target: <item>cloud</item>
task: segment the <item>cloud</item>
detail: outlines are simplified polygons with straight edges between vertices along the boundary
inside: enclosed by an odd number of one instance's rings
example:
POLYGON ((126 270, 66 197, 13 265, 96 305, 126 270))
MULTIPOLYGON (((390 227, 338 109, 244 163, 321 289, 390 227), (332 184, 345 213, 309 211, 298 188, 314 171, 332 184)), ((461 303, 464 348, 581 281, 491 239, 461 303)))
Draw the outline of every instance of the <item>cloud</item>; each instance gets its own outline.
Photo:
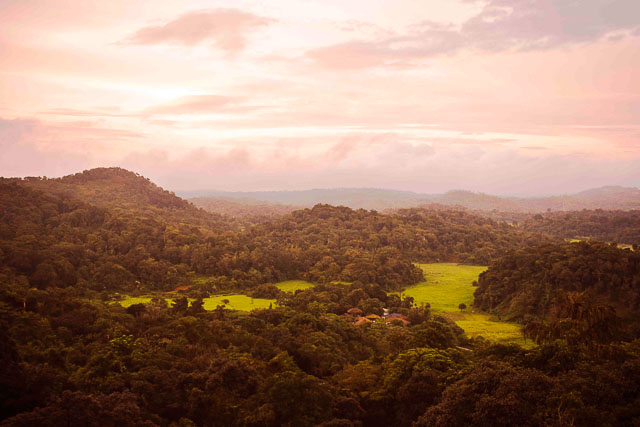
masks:
POLYGON ((145 111, 148 114, 170 114, 174 115, 187 114, 233 113, 242 113, 263 107, 248 105, 241 105, 245 98, 209 94, 207 95, 198 95, 182 97, 173 102, 150 108, 145 111))
POLYGON ((170 158, 169 153, 154 150, 129 156, 119 165, 132 169, 173 190, 222 189, 231 191, 300 189, 338 187, 371 187, 405 189, 421 192, 442 192, 455 188, 503 194, 529 194, 573 192, 606 184, 634 185, 640 177, 637 158, 606 160, 574 155, 555 155, 546 150, 528 149, 516 151, 508 147, 496 146, 492 148, 461 144, 439 146, 437 150, 427 144, 411 142, 396 135, 388 135, 384 138, 364 134, 342 138, 315 151, 301 151, 293 150, 283 153, 276 149, 258 150, 249 143, 239 143, 233 148, 199 148, 170 158))
POLYGON ((154 25, 141 28, 125 40, 124 43, 144 45, 167 44, 174 44, 188 46, 193 46, 210 41, 218 48, 232 54, 242 51, 245 47, 247 38, 249 34, 271 24, 276 21, 272 19, 235 9, 218 8, 218 9, 198 11, 185 14, 174 20, 162 25, 154 25))
POLYGON ((463 36, 450 26, 429 23, 423 25, 418 29, 414 29, 409 35, 388 37, 374 41, 366 41, 360 40, 312 49, 306 53, 306 57, 327 68, 336 69, 365 68, 382 65, 404 65, 411 64, 411 60, 454 52, 463 46, 463 36))
POLYGON ((565 0, 490 0, 485 2, 481 11, 458 27, 451 25, 427 21, 411 26, 404 35, 388 35, 368 40, 357 40, 311 49, 304 55, 323 67, 331 69, 355 69, 382 66, 410 66, 421 60, 441 55, 458 53, 462 48, 487 52, 539 50, 552 49, 571 44, 597 41, 608 35, 614 34, 617 39, 640 35, 640 2, 636 0, 585 0, 581 1, 565 0))
POLYGON ((379 146, 387 144, 397 144, 398 135, 391 133, 385 134, 372 134, 350 135, 340 138, 340 140, 327 149, 323 157, 330 162, 340 162, 347 159, 352 156, 359 157, 362 153, 357 153, 356 150, 362 150, 367 152, 371 152, 375 146, 379 146))
POLYGON ((461 32, 469 40, 474 40, 476 47, 489 50, 522 49, 548 49, 572 43, 594 41, 613 31, 628 30, 632 31, 640 27, 640 3, 636 0, 541 0, 537 1, 513 0, 490 0, 485 5, 481 13, 467 21, 461 28, 461 32))
POLYGON ((87 160, 88 154, 82 150, 72 151, 59 150, 57 146, 53 149, 41 148, 34 142, 47 135, 47 129, 41 122, 31 119, 20 119, 8 120, 0 118, 0 175, 7 177, 31 175, 35 176, 68 174, 85 168, 91 164, 87 160))
POLYGON ((112 111, 118 111, 118 107, 110 107, 110 111, 100 110, 84 110, 69 108, 56 108, 47 110, 40 112, 40 114, 54 116, 79 117, 139 117, 139 114, 135 114, 119 113, 112 111))
POLYGON ((117 129, 108 130, 80 122, 57 126, 30 119, 0 120, 0 169, 5 176, 43 175, 58 176, 97 166, 118 165, 139 172, 170 190, 199 189, 253 190, 316 188, 321 187, 372 187, 404 189, 425 192, 440 192, 456 188, 497 193, 526 194, 572 192, 605 184, 633 185, 640 177, 637 155, 607 160, 597 156, 557 155, 551 150, 537 149, 546 145, 530 144, 517 150, 497 138, 492 144, 471 144, 473 138, 422 138, 400 133, 363 133, 306 138, 275 138, 261 145, 251 141, 232 140, 212 142, 207 146, 189 149, 182 147, 163 150, 129 143, 137 134, 119 134, 117 129), (111 144, 103 147, 95 138, 100 139, 105 131, 111 144))
POLYGON ((4 176, 14 176, 37 175, 58 176, 101 165, 120 158, 128 146, 144 137, 144 134, 124 129, 101 127, 92 122, 71 122, 63 124, 53 124, 34 119, 15 119, 9 120, 0 118, 0 173, 4 176))
POLYGON ((13 142, 20 141, 26 135, 32 132, 38 126, 39 122, 33 119, 17 119, 9 120, 0 118, 0 147, 4 149, 13 142))

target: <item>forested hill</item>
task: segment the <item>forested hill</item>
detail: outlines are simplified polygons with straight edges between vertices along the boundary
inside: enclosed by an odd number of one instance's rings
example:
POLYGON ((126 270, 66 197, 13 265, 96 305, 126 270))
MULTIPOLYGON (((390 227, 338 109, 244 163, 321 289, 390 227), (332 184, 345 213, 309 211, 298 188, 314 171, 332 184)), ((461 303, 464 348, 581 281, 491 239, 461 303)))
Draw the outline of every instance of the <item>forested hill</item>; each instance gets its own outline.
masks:
POLYGON ((328 204, 338 206, 346 206, 355 209, 369 209, 382 210, 390 208, 405 208, 415 206, 430 196, 413 192, 370 188, 336 188, 334 189, 317 189, 297 191, 264 191, 242 192, 205 191, 183 192, 179 193, 186 198, 196 198, 202 201, 208 198, 234 200, 243 203, 260 201, 269 203, 303 207, 311 207, 317 204, 328 204))
POLYGON ((575 194, 540 197, 504 197, 467 191, 453 191, 430 198, 429 202, 463 207, 471 210, 531 213, 538 213, 550 211, 573 211, 585 209, 600 209, 625 210, 640 209, 640 189, 615 186, 608 186, 580 192, 575 194))
POLYGON ((98 168, 55 179, 39 178, 27 178, 20 180, 20 184, 66 197, 79 199, 96 206, 104 207, 137 208, 148 206, 186 210, 194 208, 190 203, 157 186, 147 178, 133 172, 120 168, 98 168))
POLYGON ((256 225, 240 224, 235 220, 203 211, 135 174, 121 169, 111 168, 93 170, 58 179, 5 179, 0 182, 1 223, 0 244, 0 260, 7 275, 24 277, 33 286, 78 286, 101 290, 131 289, 136 286, 148 289, 170 289, 188 281, 188 272, 219 277, 219 282, 231 287, 244 287, 287 279, 306 278, 319 282, 337 280, 373 282, 395 289, 419 281, 422 275, 411 263, 415 261, 460 261, 483 264, 509 250, 548 241, 544 236, 520 231, 513 227, 464 212, 446 211, 432 212, 409 210, 390 215, 369 211, 319 205, 313 208, 294 212, 279 219, 256 225))
MULTIPOLYGON (((610 313, 637 323, 640 306, 640 254, 629 250, 621 250, 610 244, 580 242, 527 248, 512 252, 494 262, 487 271, 480 275, 474 304, 476 308, 500 314, 503 318, 522 321, 537 320, 550 321, 577 316, 583 321, 587 313, 603 315, 610 313)), ((606 326, 614 326, 613 321, 606 326)))
POLYGON ((640 209, 640 189, 616 186, 606 186, 574 194, 539 197, 508 197, 461 190, 455 190, 440 194, 426 194, 395 190, 358 188, 334 189, 320 189, 299 191, 227 192, 180 192, 183 197, 196 197, 195 204, 215 210, 216 199, 233 200, 242 205, 250 205, 258 203, 280 204, 304 207, 311 207, 317 204, 341 205, 357 209, 361 208, 378 210, 423 207, 431 208, 434 204, 482 212, 541 213, 549 211, 573 211, 585 209, 598 209, 627 210, 640 209))
POLYGON ((388 214, 320 204, 257 223, 205 212, 135 174, 121 169, 98 169, 59 179, 0 179, 0 426, 43 426, 345 426, 583 426, 639 425, 640 331, 620 328, 618 320, 632 321, 638 307, 639 254, 604 244, 559 244, 560 240, 464 211, 409 209, 388 214), (532 348, 492 343, 480 337, 468 338, 454 322, 394 292, 424 279, 414 262, 451 261, 492 265, 480 278, 476 306, 528 323, 524 331, 541 345, 532 348), (275 290, 275 305, 243 313, 221 305, 208 312, 202 304, 206 296, 226 296, 230 290, 257 298, 275 290), (294 293, 281 292, 273 283, 288 279, 308 279, 314 285, 294 293), (153 296, 152 301, 125 306, 113 302, 121 293, 153 296), (395 320, 379 320, 386 307, 395 320))
POLYGON ((127 289, 140 282, 151 288, 164 288, 178 284, 190 268, 186 263, 193 250, 216 236, 221 236, 233 229, 234 225, 221 217, 198 209, 179 198, 153 185, 149 181, 130 172, 119 169, 98 169, 59 179, 0 179, 0 265, 7 280, 17 277, 38 288, 75 286, 100 290, 127 289))
POLYGON ((382 214, 374 211, 354 210, 344 207, 335 207, 328 205, 317 205, 313 208, 295 211, 291 215, 257 227, 256 232, 275 240, 304 241, 307 246, 321 245, 330 248, 349 247, 359 251, 377 251, 386 247, 393 248, 415 261, 433 260, 438 261, 455 261, 483 265, 511 248, 518 248, 550 241, 545 235, 523 232, 512 226, 463 211, 410 209, 400 210, 393 214, 382 214))
POLYGON ((624 211, 584 210, 572 212, 554 212, 527 216, 521 220, 520 227, 528 231, 546 233, 565 238, 577 238, 581 237, 610 242, 614 242, 633 245, 637 248, 640 243, 640 210, 624 211))
POLYGON ((249 199, 238 199, 219 197, 197 197, 188 200, 195 205, 207 211, 224 215, 234 218, 239 218, 253 222, 261 222, 270 220, 290 213, 293 211, 302 208, 289 205, 249 199))

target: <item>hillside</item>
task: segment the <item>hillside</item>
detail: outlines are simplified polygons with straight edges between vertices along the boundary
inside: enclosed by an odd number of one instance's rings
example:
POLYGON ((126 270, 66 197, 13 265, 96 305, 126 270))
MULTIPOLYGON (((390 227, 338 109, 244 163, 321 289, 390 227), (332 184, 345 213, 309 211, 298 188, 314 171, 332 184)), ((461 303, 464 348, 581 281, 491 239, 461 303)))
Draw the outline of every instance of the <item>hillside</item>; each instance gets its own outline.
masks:
POLYGON ((336 206, 345 206, 355 209, 369 209, 382 210, 390 208, 403 208, 415 206, 424 195, 412 192, 380 189, 360 188, 339 188, 337 189, 317 189, 298 191, 271 191, 237 192, 204 191, 196 192, 183 192, 179 194, 188 199, 212 197, 237 200, 241 203, 249 203, 257 201, 303 207, 311 207, 317 204, 328 204, 336 206))
POLYGON ((150 289, 169 289, 187 281, 189 274, 214 275, 229 287, 251 287, 264 283, 303 278, 321 282, 334 280, 375 282, 390 290, 421 281, 421 272, 411 264, 416 261, 459 261, 484 264, 508 250, 549 241, 545 236, 520 231, 506 224, 458 211, 403 211, 390 215, 369 211, 322 205, 290 213, 256 225, 241 225, 231 218, 203 211, 131 172, 116 168, 92 170, 58 179, 3 179, 0 194, 3 206, 0 259, 13 275, 24 275, 36 287, 76 285, 103 290, 150 289))
POLYGON ((558 212, 530 215, 520 219, 519 227, 530 232, 545 233, 569 239, 582 238, 632 245, 637 249, 637 245, 640 244, 640 210, 620 211, 608 211, 607 210, 585 210, 570 212, 558 212))
MULTIPOLYGON (((637 325, 640 255, 604 244, 561 244, 559 238, 440 204, 431 209, 398 209, 387 213, 321 204, 252 221, 206 212, 135 174, 121 169, 97 169, 58 179, 0 179, 0 421, 3 426, 63 425, 152 426, 226 425, 231 426, 358 426, 463 425, 471 418, 478 425, 571 425, 632 425, 640 416, 637 403, 640 329, 618 327, 622 318, 631 326, 637 325), (489 315, 460 309, 474 288, 471 275, 446 277, 430 263, 426 282, 417 262, 443 262, 450 271, 480 272, 489 263, 491 267, 480 276, 474 304, 494 314, 524 322, 524 332, 539 344, 520 347, 519 325, 495 323, 489 315), (454 286, 458 294, 419 291, 412 284, 454 286), (283 293, 283 280, 309 281, 283 293), (508 331, 510 339, 495 343, 508 331), (479 326, 490 321, 494 329, 479 326), (442 316, 443 302, 449 311, 442 316)), ((616 215, 604 228, 616 227, 616 215)))
POLYGON ((209 212, 225 215, 234 218, 240 218, 255 222, 265 221, 291 213, 292 211, 301 208, 292 206, 269 202, 251 199, 238 199, 219 197, 197 197, 189 199, 192 204, 209 212))
POLYGON ((640 254, 627 250, 621 250, 609 244, 578 242, 521 249, 510 253, 492 263, 487 271, 480 275, 475 293, 474 307, 501 315, 505 319, 523 321, 539 320, 552 321, 592 310, 604 314, 610 309, 619 316, 637 322, 640 318, 640 254))
POLYGON ((77 198, 91 204, 102 207, 126 207, 131 208, 147 206, 163 208, 190 210, 189 203, 173 194, 153 184, 150 180, 130 171, 120 168, 96 168, 60 178, 54 179, 25 178, 21 184, 44 191, 67 197, 77 198))
POLYGON ((219 199, 234 200, 241 204, 255 205, 256 201, 305 207, 310 207, 316 204, 326 204, 346 206, 356 209, 362 208, 380 210, 419 207, 429 207, 435 205, 440 205, 468 209, 473 211, 486 212, 496 211, 520 213, 540 213, 550 211, 570 211, 586 209, 594 209, 625 210, 640 209, 640 189, 614 186, 593 189, 570 195, 563 195, 544 197, 506 197, 461 190, 450 191, 443 194, 425 194, 403 191, 379 189, 320 189, 301 191, 245 192, 187 192, 179 193, 185 197, 212 198, 219 199))
POLYGON ((526 198, 504 197, 465 191, 453 191, 431 197, 432 202, 448 205, 457 205, 471 210, 531 213, 538 213, 550 211, 573 211, 587 209, 629 210, 640 208, 640 189, 612 186, 593 189, 570 195, 563 195, 544 197, 530 197, 526 198))
POLYGON ((144 178, 120 169, 98 169, 58 179, 4 179, 0 181, 0 262, 9 278, 20 276, 27 279, 32 286, 40 288, 73 286, 101 290, 131 289, 134 285, 160 289, 173 286, 183 280, 190 267, 193 251, 218 235, 231 231, 237 226, 219 216, 198 209, 189 203, 154 185, 144 178))

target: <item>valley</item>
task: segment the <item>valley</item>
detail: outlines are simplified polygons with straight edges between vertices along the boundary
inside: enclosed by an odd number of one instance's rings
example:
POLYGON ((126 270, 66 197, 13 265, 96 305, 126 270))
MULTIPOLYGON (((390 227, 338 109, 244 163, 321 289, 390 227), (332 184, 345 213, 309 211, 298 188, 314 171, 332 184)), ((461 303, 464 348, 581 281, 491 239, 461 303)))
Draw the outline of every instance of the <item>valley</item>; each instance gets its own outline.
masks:
POLYGON ((3 426, 47 425, 48 420, 117 419, 119 424, 175 427, 197 425, 278 426, 464 425, 472 417, 482 425, 519 425, 537 417, 554 426, 569 418, 576 425, 628 425, 640 417, 637 408, 640 355, 640 254, 637 249, 640 224, 638 211, 587 211, 528 213, 490 211, 490 215, 439 206, 427 206, 381 212, 319 203, 310 208, 269 210, 261 205, 247 213, 238 204, 222 204, 220 214, 203 210, 135 173, 119 168, 99 168, 60 178, 0 178, 0 357, 3 426), (64 412, 68 407, 86 407, 88 412, 77 415, 64 412))

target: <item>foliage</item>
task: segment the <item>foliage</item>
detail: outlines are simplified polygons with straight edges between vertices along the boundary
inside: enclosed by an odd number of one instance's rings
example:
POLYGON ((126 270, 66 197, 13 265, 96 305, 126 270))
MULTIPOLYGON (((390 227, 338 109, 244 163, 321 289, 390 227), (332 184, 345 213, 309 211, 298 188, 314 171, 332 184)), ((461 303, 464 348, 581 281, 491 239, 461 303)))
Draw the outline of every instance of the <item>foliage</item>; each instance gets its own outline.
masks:
POLYGON ((632 425, 640 423, 640 330, 637 326, 640 255, 604 244, 547 244, 550 238, 464 212, 405 210, 390 214, 321 205, 255 224, 205 212, 131 172, 114 168, 94 170, 59 179, 0 179, 0 422, 3 426, 60 425, 262 426, 515 425, 632 425), (457 310, 460 303, 470 305, 474 279, 484 267, 427 264, 427 278, 424 284, 422 271, 412 263, 444 261, 491 265, 479 278, 473 309, 490 310, 500 317, 528 321, 524 331, 540 345, 529 348, 474 338, 474 326, 482 328, 486 338, 506 338, 518 325, 490 321, 487 314, 457 310), (315 283, 309 286, 280 281, 302 279, 315 283), (379 319, 386 311, 394 313, 395 321, 379 319), (363 321, 357 314, 368 315, 372 322, 363 321))
POLYGON ((486 311, 493 311, 506 318, 526 321, 536 319, 551 319, 571 317, 565 314, 567 294, 583 294, 583 304, 615 308, 617 314, 631 320, 635 318, 640 306, 640 254, 620 249, 608 244, 580 242, 523 249, 509 254, 492 264, 486 272, 480 275, 476 292, 474 306, 486 311))
POLYGON ((473 338, 480 336, 488 340, 505 343, 510 342, 522 345, 527 345, 523 337, 521 325, 500 321, 492 316, 485 313, 468 311, 460 312, 462 303, 470 306, 473 302, 473 294, 476 288, 474 285, 480 274, 485 271, 487 267, 473 266, 448 263, 433 263, 429 264, 419 264, 425 274, 426 280, 403 291, 404 298, 413 298, 416 304, 428 304, 433 312, 445 315, 463 329, 466 335, 473 338))
POLYGON ((521 222, 521 227, 529 231, 552 234, 564 238, 574 238, 582 236, 598 240, 636 245, 640 244, 640 210, 624 211, 608 211, 597 209, 599 210, 586 210, 570 212, 555 212, 528 216, 525 220, 521 222))

